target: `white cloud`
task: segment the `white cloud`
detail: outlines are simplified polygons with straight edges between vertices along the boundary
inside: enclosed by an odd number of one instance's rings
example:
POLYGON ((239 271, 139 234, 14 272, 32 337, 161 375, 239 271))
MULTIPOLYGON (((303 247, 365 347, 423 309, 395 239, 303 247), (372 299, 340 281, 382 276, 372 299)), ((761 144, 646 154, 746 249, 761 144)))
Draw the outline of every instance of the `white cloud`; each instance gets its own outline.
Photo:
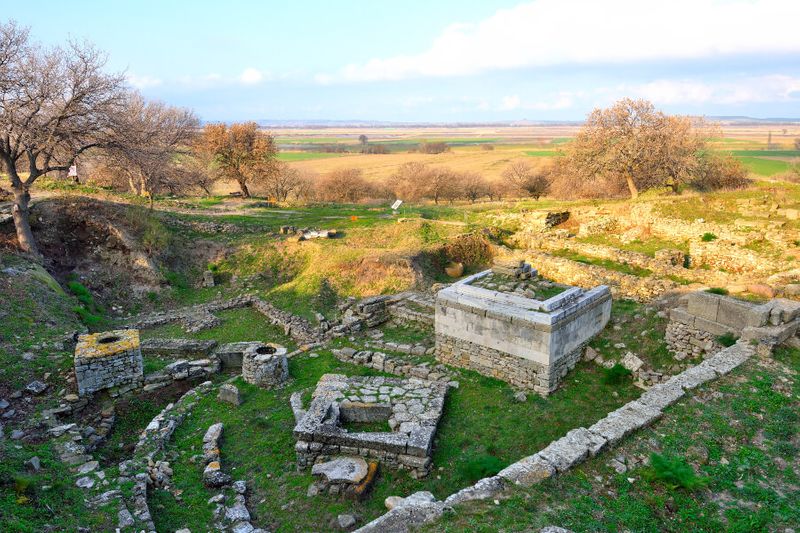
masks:
POLYGON ((545 99, 537 99, 528 101, 524 101, 517 95, 505 96, 498 108, 499 111, 524 110, 550 111, 566 109, 572 107, 574 103, 573 93, 562 92, 545 99))
POLYGON ((161 79, 145 75, 140 76, 132 73, 128 73, 126 77, 128 82, 134 87, 141 90, 149 88, 158 86, 162 84, 162 80, 161 79))
POLYGON ((711 103, 732 105, 765 102, 800 102, 800 78, 783 75, 762 76, 741 78, 731 81, 710 83, 693 80, 659 80, 637 85, 623 85, 613 90, 614 94, 641 97, 662 105, 681 104, 702 104, 711 103))
POLYGON ((254 85, 260 83, 264 78, 264 74, 257 69, 252 67, 247 67, 242 73, 239 78, 239 80, 242 84, 249 85, 254 85))
POLYGON ((397 80, 410 78, 467 75, 497 69, 603 62, 617 63, 647 60, 704 58, 739 54, 800 53, 800 37, 796 25, 800 15, 800 0, 674 0, 670 2, 637 0, 535 0, 509 9, 505 9, 476 24, 454 24, 444 29, 427 50, 418 54, 372 59, 365 63, 348 65, 335 74, 324 73, 316 76, 316 82, 397 80))

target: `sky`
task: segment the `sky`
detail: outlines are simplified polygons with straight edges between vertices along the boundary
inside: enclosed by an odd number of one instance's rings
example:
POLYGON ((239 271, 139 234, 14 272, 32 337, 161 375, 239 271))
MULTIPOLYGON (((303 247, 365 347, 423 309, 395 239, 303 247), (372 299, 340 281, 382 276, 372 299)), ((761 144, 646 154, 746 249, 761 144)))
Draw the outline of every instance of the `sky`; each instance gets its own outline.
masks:
POLYGON ((193 109, 204 121, 267 120, 366 120, 408 122, 497 122, 521 120, 580 120, 595 107, 606 106, 623 97, 646 98, 667 112, 711 116, 800 117, 800 0, 452 0, 292 1, 71 0, 0 0, 0 19, 12 19, 30 28, 33 38, 50 47, 72 39, 88 40, 109 54, 108 70, 125 72, 130 84, 150 98, 193 109))

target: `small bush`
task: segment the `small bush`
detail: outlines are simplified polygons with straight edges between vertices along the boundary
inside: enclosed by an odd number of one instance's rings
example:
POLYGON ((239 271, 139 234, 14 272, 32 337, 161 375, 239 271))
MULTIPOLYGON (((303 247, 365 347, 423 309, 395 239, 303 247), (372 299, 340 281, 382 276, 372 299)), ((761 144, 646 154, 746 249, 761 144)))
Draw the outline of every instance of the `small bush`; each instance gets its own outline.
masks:
POLYGON ((162 274, 170 286, 177 289, 184 290, 189 288, 189 283, 185 275, 179 272, 173 271, 166 271, 162 274))
POLYGON ((475 482, 486 477, 492 476, 496 474, 506 466, 499 458, 492 455, 485 454, 471 457, 459 466, 459 471, 462 476, 470 482, 475 482))
POLYGON ((460 262, 467 266, 476 266, 489 264, 494 256, 490 242, 482 235, 470 234, 460 236, 444 245, 442 249, 442 262, 460 262))
POLYGON ((84 324, 88 327, 92 329, 99 327, 104 321, 103 317, 95 314, 83 307, 77 306, 72 309, 79 317, 84 324))
POLYGON ((142 244, 148 255, 152 256, 168 248, 171 241, 171 235, 164 225, 154 217, 148 217, 144 223, 144 228, 142 236, 142 244))
POLYGON ((725 347, 729 347, 734 345, 738 340, 737 336, 730 332, 726 332, 725 334, 718 336, 716 340, 720 344, 725 347))
POLYGON ((632 376, 632 372, 617 362, 610 368, 605 368, 603 371, 603 376, 602 380, 603 384, 616 385, 623 383, 628 377, 632 376))
POLYGON ((679 487, 689 490, 695 490, 703 487, 708 483, 708 479, 697 475, 690 464, 683 458, 652 453, 651 458, 651 467, 644 472, 644 477, 651 481, 657 481, 661 482, 671 490, 673 490, 679 487))
POLYGON ((420 226, 419 231, 421 240, 425 244, 429 244, 441 241, 442 237, 438 232, 431 224, 427 222, 423 222, 420 226))
POLYGON ((710 232, 706 232, 701 236, 701 240, 704 242, 710 242, 716 240, 718 238, 715 234, 710 232))
POLYGON ((712 294, 723 295, 728 295, 729 293, 728 289, 717 287, 713 287, 708 289, 705 291, 712 294))

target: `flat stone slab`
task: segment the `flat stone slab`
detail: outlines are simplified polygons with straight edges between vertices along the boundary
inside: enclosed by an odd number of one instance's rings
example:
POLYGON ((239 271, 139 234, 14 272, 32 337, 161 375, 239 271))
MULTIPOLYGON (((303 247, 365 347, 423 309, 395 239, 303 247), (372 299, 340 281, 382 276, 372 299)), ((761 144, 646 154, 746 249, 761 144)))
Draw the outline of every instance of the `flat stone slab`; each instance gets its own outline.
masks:
POLYGON ((584 428, 578 428, 568 432, 564 437, 552 442, 544 449, 539 452, 540 456, 556 468, 557 472, 564 472, 586 459, 590 454, 595 455, 605 446, 606 440, 603 435, 597 433, 593 434, 584 428))
POLYGON ((641 404, 646 405, 655 409, 661 410, 673 404, 684 396, 684 391, 678 382, 656 384, 643 394, 638 400, 641 404))
POLYGON ((704 361, 704 362, 688 369, 673 377, 665 383, 670 384, 676 384, 680 386, 685 390, 691 390, 707 382, 716 378, 717 374, 711 366, 704 361))
POLYGON ((556 471, 555 467, 538 453, 527 457, 510 465, 498 473, 499 476, 514 484, 525 486, 531 486, 555 475, 556 471))
POLYGON ((609 445, 613 445, 617 443, 630 433, 649 424, 659 418, 662 414, 660 410, 644 404, 638 401, 633 401, 618 409, 588 428, 589 431, 606 439, 609 445))
POLYGON ((736 344, 719 352, 705 360, 705 363, 716 372, 721 375, 727 374, 743 363, 754 354, 754 350, 751 346, 747 345, 736 344))
POLYGON ((358 484, 367 476, 368 470, 368 464, 362 457, 341 457, 326 462, 313 465, 312 470, 312 475, 324 476, 329 483, 339 483, 358 484))

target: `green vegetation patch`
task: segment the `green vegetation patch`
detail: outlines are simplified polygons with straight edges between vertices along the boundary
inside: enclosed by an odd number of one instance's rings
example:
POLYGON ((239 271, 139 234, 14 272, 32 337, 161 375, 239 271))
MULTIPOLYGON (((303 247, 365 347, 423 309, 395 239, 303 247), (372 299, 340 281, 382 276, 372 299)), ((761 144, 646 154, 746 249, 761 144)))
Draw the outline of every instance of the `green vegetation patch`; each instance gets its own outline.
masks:
POLYGON ((454 532, 534 531, 553 524, 576 531, 617 532, 623 531, 650 532, 782 531, 800 524, 800 493, 797 489, 799 479, 795 466, 798 455, 797 439, 800 434, 797 412, 800 407, 800 350, 781 348, 774 353, 775 361, 760 361, 755 357, 728 376, 698 389, 666 411, 664 417, 650 427, 639 430, 611 451, 606 451, 569 472, 529 488, 519 489, 498 505, 490 501, 466 504, 426 527, 425 531, 454 532), (628 465, 627 471, 618 474, 609 463, 615 457, 621 457, 628 465))
POLYGON ((771 176, 785 172, 791 168, 791 164, 785 161, 761 158, 762 157, 740 157, 738 158, 749 171, 755 174, 763 176, 771 176))
POLYGON ((611 260, 586 256, 568 249, 560 249, 550 252, 551 255, 568 259, 573 261, 596 266, 639 277, 648 277, 652 275, 652 271, 648 269, 611 260))

